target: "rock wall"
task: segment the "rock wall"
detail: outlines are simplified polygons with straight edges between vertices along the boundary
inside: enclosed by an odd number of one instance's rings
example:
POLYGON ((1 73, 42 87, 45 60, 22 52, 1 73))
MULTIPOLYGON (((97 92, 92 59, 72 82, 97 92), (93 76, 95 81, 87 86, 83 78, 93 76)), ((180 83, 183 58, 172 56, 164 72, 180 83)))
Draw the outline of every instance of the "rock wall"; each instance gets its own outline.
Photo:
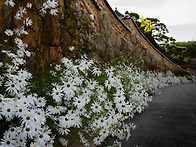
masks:
POLYGON ((114 12, 107 1, 108 0, 82 0, 78 2, 80 6, 80 10, 82 10, 85 15, 93 15, 95 19, 91 22, 96 32, 100 33, 100 38, 96 44, 97 49, 102 50, 103 55, 105 55, 104 58, 111 60, 116 58, 125 56, 132 57, 132 62, 136 62, 139 64, 141 64, 149 69, 161 71, 166 71, 168 70, 180 73, 184 73, 185 71, 175 64, 168 59, 155 48, 140 31, 132 19, 119 19, 114 12))
MULTIPOLYGON (((184 72, 181 68, 174 64, 154 48, 138 29, 137 27, 131 19, 120 20, 116 15, 106 0, 77 0, 71 3, 65 0, 58 0, 59 4, 58 10, 61 15, 57 17, 48 14, 44 15, 38 13, 44 1, 36 0, 32 1, 33 8, 28 10, 27 11, 26 17, 32 18, 33 23, 32 27, 26 28, 30 35, 24 37, 23 41, 28 44, 28 49, 32 52, 32 56, 28 64, 28 68, 34 72, 35 68, 44 72, 53 62, 59 62, 63 56, 72 57, 82 53, 77 52, 77 50, 73 52, 69 51, 69 47, 77 45, 82 48, 84 44, 81 40, 82 36, 79 35, 78 26, 82 25, 81 18, 84 18, 88 23, 88 29, 83 32, 84 38, 93 42, 94 46, 90 48, 91 51, 87 53, 97 60, 103 62, 107 62, 121 58, 131 58, 131 61, 153 70, 164 71, 169 70, 173 71, 184 72), (94 37, 94 40, 89 40, 94 37)), ((22 24, 15 20, 14 17, 20 6, 26 7, 28 0, 22 0, 14 1, 17 5, 13 8, 4 5, 6 0, 0 0, 0 43, 2 44, 5 37, 4 31, 8 28, 21 27, 22 24)))

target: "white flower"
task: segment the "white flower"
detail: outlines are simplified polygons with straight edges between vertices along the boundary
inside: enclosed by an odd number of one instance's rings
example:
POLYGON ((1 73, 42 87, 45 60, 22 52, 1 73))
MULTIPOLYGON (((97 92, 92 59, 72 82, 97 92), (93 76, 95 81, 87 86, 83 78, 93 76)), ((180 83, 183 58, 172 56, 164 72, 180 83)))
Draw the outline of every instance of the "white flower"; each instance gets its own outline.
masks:
POLYGON ((57 0, 48 0, 47 3, 50 9, 51 8, 56 8, 58 6, 58 2, 55 1, 57 0))
POLYGON ((19 44, 23 44, 23 41, 19 38, 15 37, 17 38, 14 38, 14 42, 18 45, 19 44))
POLYGON ((59 11, 56 9, 51 9, 50 12, 50 14, 56 16, 59 11))
POLYGON ((63 90, 63 87, 58 85, 56 87, 52 89, 52 94, 50 95, 52 95, 54 100, 56 101, 54 102, 60 103, 62 100, 63 92, 62 94, 63 90))
POLYGON ((15 6, 15 2, 14 4, 13 0, 6 0, 5 5, 13 7, 15 6))
POLYGON ((25 61, 27 60, 25 60, 21 58, 15 58, 12 60, 12 64, 13 62, 15 66, 22 65, 27 62, 25 61))
POLYGON ((57 72, 56 72, 52 70, 51 69, 50 74, 55 77, 56 77, 57 72))
MULTIPOLYGON (((25 27, 23 26, 20 28, 14 29, 15 34, 17 34, 19 36, 24 35, 22 34, 27 35, 29 34, 27 33, 29 32, 25 31, 25 27)), ((19 43, 14 42, 17 44, 19 43)))
POLYGON ((15 142, 9 135, 7 132, 5 132, 3 138, 3 140, 2 138, 0 143, 2 147, 13 147, 15 142))
POLYGON ((106 80, 105 83, 105 87, 109 89, 107 90, 110 90, 112 85, 111 86, 112 82, 110 80, 106 80))
POLYGON ((69 49, 70 51, 74 51, 75 47, 74 46, 70 46, 69 49))
POLYGON ((8 29, 6 29, 4 33, 8 36, 13 36, 13 34, 14 34, 12 30, 8 29))
POLYGON ((9 80, 5 82, 5 86, 7 87, 5 91, 9 91, 7 92, 10 93, 12 95, 14 95, 18 93, 18 91, 20 88, 16 83, 11 80, 9 80))
POLYGON ((56 64, 55 69, 57 70, 55 71, 60 71, 62 69, 61 66, 61 65, 56 64))
POLYGON ((51 139, 49 135, 51 132, 49 131, 45 131, 43 130, 39 132, 39 135, 38 133, 35 139, 35 143, 36 142, 41 146, 45 146, 46 143, 51 139))
POLYGON ((73 126, 77 124, 77 122, 78 124, 77 119, 79 116, 77 116, 74 112, 73 114, 69 115, 71 114, 67 114, 66 116, 60 116, 59 119, 59 123, 63 125, 64 127, 68 128, 73 126))
MULTIPOLYGON (((80 64, 80 68, 83 69, 87 69, 87 70, 92 66, 94 62, 92 60, 82 59, 80 64)), ((84 58, 84 57, 83 56, 83 58, 84 58)))
POLYGON ((86 103, 85 104, 85 99, 81 96, 79 97, 74 99, 74 100, 73 104, 78 108, 83 108, 84 107, 86 103))
POLYGON ((24 57, 24 50, 20 49, 18 49, 17 52, 18 57, 24 57))
POLYGON ((36 101, 37 108, 38 107, 44 107, 46 105, 46 101, 44 97, 39 97, 36 101))
POLYGON ((109 68, 105 69, 105 73, 109 76, 111 76, 115 73, 113 73, 114 69, 114 67, 107 67, 109 68))
POLYGON ((102 111, 102 107, 100 103, 96 102, 94 102, 93 104, 92 102, 91 108, 94 113, 98 113, 102 111))
POLYGON ((27 6, 26 7, 30 9, 32 8, 32 4, 31 3, 27 3, 27 6))
POLYGON ((88 82, 88 86, 90 90, 94 90, 96 88, 97 84, 97 82, 92 80, 91 80, 89 81, 88 82))
POLYGON ((12 53, 8 53, 8 55, 7 53, 8 57, 12 58, 16 58, 17 56, 16 55, 12 53))
POLYGON ((101 93, 103 94, 99 93, 98 96, 98 100, 101 100, 99 101, 104 102, 107 98, 107 94, 105 93, 101 93))
POLYGON ((60 143, 64 146, 67 146, 68 145, 68 141, 66 139, 62 138, 59 139, 60 143))
POLYGON ((13 103, 11 102, 8 103, 7 101, 6 104, 5 102, 2 108, 2 115, 5 116, 6 120, 8 121, 12 120, 15 114, 15 108, 13 103))
POLYGON ((124 101, 126 97, 125 97, 124 93, 117 93, 112 95, 114 95, 114 102, 116 103, 120 101, 124 101))
POLYGON ((109 135, 109 131, 106 129, 104 128, 100 130, 99 134, 101 137, 102 135, 104 139, 105 138, 109 135))
POLYGON ((100 144, 104 141, 103 137, 99 136, 95 137, 93 140, 94 144, 98 146, 98 145, 102 145, 100 144))
POLYGON ((60 126, 59 124, 59 130, 58 131, 61 135, 65 135, 69 134, 70 130, 65 126, 64 127, 62 123, 60 126))
POLYGON ((63 89, 66 95, 66 97, 71 98, 69 97, 73 97, 75 93, 73 92, 76 91, 77 88, 73 82, 69 81, 67 82, 63 81, 64 86, 63 84, 63 89))
POLYGON ((27 50, 25 50, 25 53, 27 57, 30 57, 31 56, 31 52, 30 52, 27 50))
POLYGON ((32 21, 30 18, 25 18, 24 22, 23 20, 24 25, 28 26, 27 27, 32 25, 33 22, 32 21))
POLYGON ((23 16, 26 12, 26 8, 22 7, 19 7, 19 9, 15 16, 15 19, 20 20, 22 20, 23 16))
POLYGON ((102 73, 100 69, 101 68, 94 67, 93 69, 93 73, 92 71, 93 75, 98 76, 100 76, 102 73))

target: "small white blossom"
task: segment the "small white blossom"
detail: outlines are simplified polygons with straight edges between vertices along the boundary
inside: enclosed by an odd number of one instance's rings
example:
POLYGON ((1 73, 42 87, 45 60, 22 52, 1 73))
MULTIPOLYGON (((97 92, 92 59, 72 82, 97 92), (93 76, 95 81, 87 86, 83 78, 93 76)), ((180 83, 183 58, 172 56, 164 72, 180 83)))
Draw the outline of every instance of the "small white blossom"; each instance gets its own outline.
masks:
POLYGON ((70 46, 69 49, 70 51, 74 51, 75 47, 74 46, 70 46))
POLYGON ((29 26, 31 26, 33 22, 32 21, 30 18, 25 18, 24 22, 23 20, 24 25, 29 26))
POLYGON ((50 12, 50 14, 56 16, 58 12, 58 10, 56 9, 51 9, 50 12))
POLYGON ((16 4, 12 1, 14 0, 6 0, 5 5, 12 7, 16 6, 14 5, 16 4))
POLYGON ((12 30, 8 29, 6 29, 4 33, 8 36, 13 36, 14 32, 12 30))
POLYGON ((27 6, 26 7, 30 9, 32 8, 32 4, 31 3, 27 3, 27 6))

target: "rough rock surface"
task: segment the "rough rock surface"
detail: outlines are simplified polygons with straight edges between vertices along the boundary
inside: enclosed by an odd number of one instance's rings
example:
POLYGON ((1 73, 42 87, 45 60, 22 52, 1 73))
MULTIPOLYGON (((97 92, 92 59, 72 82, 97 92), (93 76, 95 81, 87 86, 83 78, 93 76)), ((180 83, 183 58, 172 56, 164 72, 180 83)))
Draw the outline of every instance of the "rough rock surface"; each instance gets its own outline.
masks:
MULTIPOLYGON (((42 1, 37 0, 36 0, 32 2, 33 6, 32 9, 28 10, 24 17, 28 17, 32 19, 33 23, 31 27, 27 28, 29 35, 23 38, 23 41, 28 44, 29 48, 33 55, 31 62, 35 62, 28 67, 35 68, 39 67, 43 72, 52 63, 61 61, 60 60, 63 56, 72 57, 77 57, 83 53, 87 53, 96 60, 103 62, 107 62, 121 58, 130 58, 133 60, 131 61, 153 70, 164 71, 166 70, 181 71, 181 69, 166 59, 151 46, 137 29, 132 20, 129 19, 120 21, 111 9, 106 0, 77 0, 70 4, 65 0, 58 0, 59 4, 58 9, 61 15, 56 17, 48 14, 44 15, 39 13, 39 10, 42 6, 42 1), (69 47, 73 45, 81 49, 77 49, 73 52, 69 51, 69 47), (86 27, 84 21, 89 23, 86 27), (89 41, 93 46, 88 45, 89 41), (79 26, 81 30, 78 30, 79 26)), ((2 44, 5 36, 4 31, 8 28, 13 29, 13 25, 20 28, 22 24, 13 19, 20 6, 26 6, 28 0, 15 1, 16 4, 14 9, 4 5, 5 0, 0 0, 0 43, 2 44)))

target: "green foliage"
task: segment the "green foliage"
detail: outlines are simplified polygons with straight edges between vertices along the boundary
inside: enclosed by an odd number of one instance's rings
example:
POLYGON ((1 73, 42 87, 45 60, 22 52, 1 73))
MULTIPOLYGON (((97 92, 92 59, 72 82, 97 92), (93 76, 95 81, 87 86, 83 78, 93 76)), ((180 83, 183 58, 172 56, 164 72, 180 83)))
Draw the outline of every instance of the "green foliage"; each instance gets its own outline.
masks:
POLYGON ((195 61, 196 55, 196 41, 189 41, 187 42, 178 42, 171 44, 169 44, 165 45, 165 50, 168 57, 173 61, 181 65, 183 65, 189 68, 195 69, 196 68, 194 64, 192 65, 191 65, 192 63, 190 62, 195 61))
POLYGON ((140 18, 139 14, 132 12, 129 13, 129 14, 132 19, 134 20, 138 20, 140 18))
POLYGON ((196 56, 196 41, 190 41, 186 42, 176 42, 176 45, 182 47, 186 47, 187 49, 187 56, 189 56, 191 58, 195 58, 196 56))
POLYGON ((143 18, 139 16, 139 14, 131 12, 130 15, 136 23, 140 29, 147 38, 155 47, 160 48, 159 46, 163 47, 165 43, 166 44, 167 44, 171 42, 175 42, 175 39, 173 37, 169 37, 165 34, 169 33, 169 32, 165 24, 160 22, 160 20, 156 18, 143 18))
POLYGON ((182 61, 183 61, 185 57, 187 52, 187 48, 185 47, 178 46, 175 44, 167 44, 165 47, 166 52, 168 56, 170 56, 171 59, 176 63, 182 63, 182 61))

